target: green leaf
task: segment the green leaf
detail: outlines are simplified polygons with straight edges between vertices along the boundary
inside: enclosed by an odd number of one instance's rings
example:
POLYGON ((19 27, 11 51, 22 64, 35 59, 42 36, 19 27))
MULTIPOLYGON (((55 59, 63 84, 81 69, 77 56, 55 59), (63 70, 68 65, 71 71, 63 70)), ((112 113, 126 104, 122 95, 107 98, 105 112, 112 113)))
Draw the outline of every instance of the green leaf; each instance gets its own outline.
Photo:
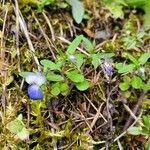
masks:
POLYGON ((128 129, 128 133, 134 135, 140 135, 142 131, 141 130, 140 128, 136 127, 131 127, 128 129))
POLYGON ((107 58, 105 59, 110 58, 116 55, 113 53, 100 53, 99 56, 100 59, 105 58, 103 59, 107 58))
POLYGON ((84 82, 75 83, 76 86, 78 90, 83 91, 87 90, 90 86, 90 82, 86 80, 82 81, 84 82))
POLYGON ((123 82, 119 84, 119 88, 123 91, 125 91, 129 89, 130 88, 130 84, 126 82, 123 82))
POLYGON ((67 77, 72 81, 78 83, 79 82, 83 82, 84 80, 84 76, 81 74, 76 70, 72 71, 66 72, 67 77))
POLYGON ((92 51, 94 48, 94 47, 90 40, 84 37, 83 36, 83 41, 85 44, 88 51, 92 51))
POLYGON ((92 54, 92 64, 94 67, 94 69, 98 69, 97 68, 100 64, 99 60, 100 61, 99 55, 97 54, 92 54))
POLYGON ((60 65, 59 64, 55 64, 55 63, 49 60, 45 59, 44 59, 39 62, 45 67, 50 69, 51 70, 59 70, 60 72, 61 68, 60 70, 60 65))
POLYGON ((62 83, 61 85, 60 83, 60 88, 61 94, 65 96, 68 92, 69 91, 69 87, 67 83, 62 83))
POLYGON ((138 65, 138 63, 139 63, 137 59, 130 54, 129 53, 125 53, 125 58, 127 56, 130 60, 131 61, 136 65, 138 65))
POLYGON ((125 75, 124 77, 123 75, 123 81, 129 83, 131 82, 131 78, 129 76, 125 75))
POLYGON ((143 90, 148 91, 150 90, 150 84, 147 84, 143 83, 141 87, 143 90))
POLYGON ((123 7, 122 6, 117 4, 118 5, 112 4, 108 4, 107 7, 113 15, 113 18, 117 19, 118 18, 123 19, 124 15, 123 11, 122 10, 123 7))
POLYGON ((78 0, 66 0, 72 7, 72 11, 73 17, 78 24, 81 23, 82 20, 84 15, 84 8, 82 3, 78 0))
POLYGON ((55 96, 59 95, 61 91, 60 90, 60 83, 56 83, 52 85, 51 90, 51 94, 55 96))
POLYGON ((66 52, 67 55, 73 55, 73 54, 76 50, 76 49, 82 41, 83 39, 83 35, 80 35, 76 37, 69 46, 66 52))
POLYGON ((22 140, 25 140, 29 138, 29 131, 24 127, 25 128, 21 128, 23 129, 18 133, 17 132, 17 136, 22 140))
POLYGON ((19 75, 24 78, 26 78, 29 74, 33 74, 33 72, 20 72, 19 75))
POLYGON ((142 54, 138 61, 139 61, 139 65, 143 65, 147 62, 150 57, 150 53, 145 53, 143 54, 142 54))
POLYGON ((16 119, 8 123, 7 126, 6 126, 8 130, 12 133, 17 134, 18 133, 23 129, 24 125, 22 121, 22 116, 19 115, 16 119))
POLYGON ((141 78, 136 76, 134 77, 133 78, 131 82, 132 87, 136 89, 140 89, 142 87, 143 83, 141 78))
POLYGON ((142 120, 143 118, 143 123, 145 127, 149 130, 150 128, 150 116, 148 114, 147 116, 143 116, 142 120))
POLYGON ((51 73, 52 74, 47 74, 46 79, 50 81, 63 81, 65 79, 60 75, 59 75, 51 73))
POLYGON ((76 55, 76 60, 77 58, 76 65, 79 70, 80 69, 84 62, 84 55, 83 54, 80 54, 76 55))
POLYGON ((136 65, 134 64, 132 64, 126 65, 122 63, 118 63, 117 65, 116 63, 116 68, 118 71, 118 73, 127 73, 131 72, 135 69, 136 65))

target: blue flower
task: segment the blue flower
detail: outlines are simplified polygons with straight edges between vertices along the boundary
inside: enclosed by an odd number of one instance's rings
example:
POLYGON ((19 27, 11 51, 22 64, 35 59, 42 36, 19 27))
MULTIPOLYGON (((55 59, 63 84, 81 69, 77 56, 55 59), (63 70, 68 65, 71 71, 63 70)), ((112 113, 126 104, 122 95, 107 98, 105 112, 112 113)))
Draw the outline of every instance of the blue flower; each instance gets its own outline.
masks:
POLYGON ((46 82, 46 80, 44 76, 43 77, 42 73, 38 73, 40 72, 36 73, 31 73, 27 75, 25 79, 27 83, 31 85, 31 84, 35 84, 39 86, 40 86, 46 82))
POLYGON ((30 98, 31 99, 35 100, 39 100, 43 99, 43 94, 41 88, 40 90, 40 86, 46 82, 46 80, 44 76, 43 77, 42 73, 32 73, 32 72, 28 74, 25 79, 28 84, 29 84, 28 90, 28 94, 30 98))
POLYGON ((108 61, 104 61, 103 65, 104 69, 105 70, 107 74, 112 75, 113 75, 114 71, 114 69, 108 61))
POLYGON ((43 99, 43 95, 42 91, 38 85, 34 84, 32 86, 31 84, 28 88, 28 94, 30 98, 34 100, 38 100, 43 99))

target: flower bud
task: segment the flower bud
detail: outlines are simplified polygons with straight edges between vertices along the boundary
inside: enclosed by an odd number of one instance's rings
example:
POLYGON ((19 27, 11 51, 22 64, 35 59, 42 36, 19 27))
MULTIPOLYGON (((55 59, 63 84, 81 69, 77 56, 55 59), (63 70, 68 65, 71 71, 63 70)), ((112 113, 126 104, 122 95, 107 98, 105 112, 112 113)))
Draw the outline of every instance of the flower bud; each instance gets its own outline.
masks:
POLYGON ((107 74, 112 75, 113 75, 114 72, 114 68, 110 65, 112 64, 109 64, 106 60, 103 65, 104 69, 105 70, 107 74))

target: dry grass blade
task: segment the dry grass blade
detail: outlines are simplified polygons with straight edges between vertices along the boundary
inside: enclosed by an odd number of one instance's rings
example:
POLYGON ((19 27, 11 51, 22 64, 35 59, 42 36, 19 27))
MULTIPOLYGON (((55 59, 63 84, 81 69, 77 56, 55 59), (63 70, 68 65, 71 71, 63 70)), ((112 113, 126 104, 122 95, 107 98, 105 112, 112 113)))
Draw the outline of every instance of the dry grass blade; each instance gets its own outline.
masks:
POLYGON ((93 128, 95 124, 99 117, 99 116, 103 103, 99 106, 99 107, 98 111, 97 111, 95 116, 90 126, 91 126, 91 130, 93 128))
POLYGON ((52 55, 53 59, 56 60, 56 57, 50 45, 48 36, 46 35, 39 22, 34 13, 33 12, 33 16, 35 20, 39 26, 40 29, 42 34, 45 39, 48 46, 52 55))
POLYGON ((35 49, 34 48, 31 40, 28 32, 26 24, 22 15, 20 11, 19 12, 19 21, 21 28, 23 31, 27 40, 29 47, 30 50, 33 56, 34 60, 37 65, 39 73, 41 70, 41 69, 38 59, 35 55, 34 52, 35 54, 35 49))
POLYGON ((46 15, 44 11, 42 12, 44 13, 42 13, 48 25, 51 32, 52 39, 53 43, 55 41, 55 37, 54 30, 49 19, 46 15))
POLYGON ((20 64, 21 66, 20 61, 20 56, 19 43, 19 8, 17 0, 15 0, 15 10, 14 10, 16 14, 16 33, 15 31, 16 39, 16 47, 18 58, 18 71, 20 72, 21 71, 20 64))
MULTIPOLYGON (((88 101, 94 109, 98 112, 98 110, 91 101, 84 93, 84 98, 85 96, 86 100, 88 100, 88 101)), ((106 123, 107 121, 104 116, 100 113, 99 114, 103 119, 106 123)))

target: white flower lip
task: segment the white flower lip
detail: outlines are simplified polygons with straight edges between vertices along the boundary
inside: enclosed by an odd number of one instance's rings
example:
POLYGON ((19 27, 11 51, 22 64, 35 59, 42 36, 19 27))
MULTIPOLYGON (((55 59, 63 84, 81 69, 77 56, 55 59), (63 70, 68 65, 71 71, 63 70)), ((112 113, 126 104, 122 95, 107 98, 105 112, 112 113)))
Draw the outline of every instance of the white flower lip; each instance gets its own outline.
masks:
POLYGON ((46 80, 44 76, 43 77, 42 73, 38 73, 40 72, 36 73, 30 73, 25 79, 27 83, 31 85, 31 84, 35 84, 39 86, 40 86, 46 82, 46 80))

